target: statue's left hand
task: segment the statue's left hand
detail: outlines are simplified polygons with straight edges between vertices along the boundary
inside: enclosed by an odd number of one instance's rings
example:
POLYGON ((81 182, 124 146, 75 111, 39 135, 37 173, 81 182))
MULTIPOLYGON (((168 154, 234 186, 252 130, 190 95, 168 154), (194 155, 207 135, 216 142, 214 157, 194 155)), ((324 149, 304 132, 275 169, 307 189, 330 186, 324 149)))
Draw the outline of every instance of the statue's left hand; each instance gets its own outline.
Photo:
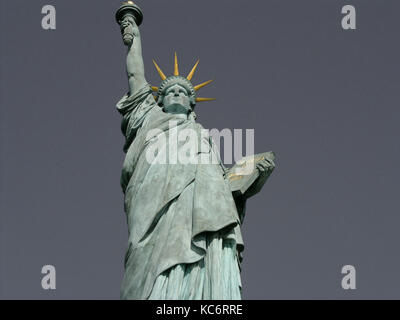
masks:
POLYGON ((263 175, 265 173, 271 172, 274 170, 275 166, 275 164, 273 160, 271 159, 265 159, 264 157, 264 159, 258 162, 256 166, 260 173, 260 175, 263 175))
POLYGON ((264 158, 264 159, 257 162, 256 167, 259 173, 258 177, 257 178, 253 183, 246 191, 244 194, 245 198, 248 198, 254 195, 260 191, 268 178, 274 169, 275 168, 275 164, 273 159, 268 158, 268 159, 264 158))

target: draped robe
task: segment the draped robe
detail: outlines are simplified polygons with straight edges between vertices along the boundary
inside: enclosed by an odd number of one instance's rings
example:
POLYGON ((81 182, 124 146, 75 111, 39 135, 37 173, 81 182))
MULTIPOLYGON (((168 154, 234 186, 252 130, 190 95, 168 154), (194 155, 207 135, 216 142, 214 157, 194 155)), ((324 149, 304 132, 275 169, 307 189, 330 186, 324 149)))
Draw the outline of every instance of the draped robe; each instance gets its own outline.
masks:
MULTIPOLYGON (((146 86, 132 96, 126 94, 117 104, 117 109, 123 116, 121 128, 126 139, 124 149, 126 153, 121 176, 121 186, 124 193, 124 204, 129 232, 128 247, 125 258, 125 271, 121 291, 121 299, 240 299, 241 286, 240 279, 240 263, 243 244, 240 228, 241 218, 230 190, 229 183, 225 177, 226 169, 220 161, 219 153, 210 136, 200 136, 201 125, 196 122, 193 117, 183 118, 173 114, 165 113, 154 100, 150 86, 146 86), (185 164, 179 163, 163 163, 149 162, 146 153, 155 143, 159 143, 160 134, 152 134, 156 128, 167 137, 171 137, 182 130, 189 129, 199 133, 199 153, 195 156, 206 155, 216 160, 212 163, 185 164)), ((155 157, 162 156, 164 152, 180 152, 185 143, 178 141, 175 149, 170 146, 171 142, 167 139, 162 141, 164 147, 155 157)))

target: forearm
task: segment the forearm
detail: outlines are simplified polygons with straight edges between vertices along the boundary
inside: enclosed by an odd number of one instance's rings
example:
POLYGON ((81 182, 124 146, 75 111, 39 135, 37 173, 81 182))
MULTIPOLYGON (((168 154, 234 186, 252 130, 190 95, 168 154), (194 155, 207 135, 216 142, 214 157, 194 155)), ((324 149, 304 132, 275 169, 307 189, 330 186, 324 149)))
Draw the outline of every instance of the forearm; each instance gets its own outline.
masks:
POLYGON ((131 95, 138 91, 144 86, 146 82, 144 72, 144 64, 142 55, 142 51, 141 40, 140 35, 136 35, 133 40, 131 45, 128 50, 126 63, 127 65, 127 71, 130 93, 131 95))

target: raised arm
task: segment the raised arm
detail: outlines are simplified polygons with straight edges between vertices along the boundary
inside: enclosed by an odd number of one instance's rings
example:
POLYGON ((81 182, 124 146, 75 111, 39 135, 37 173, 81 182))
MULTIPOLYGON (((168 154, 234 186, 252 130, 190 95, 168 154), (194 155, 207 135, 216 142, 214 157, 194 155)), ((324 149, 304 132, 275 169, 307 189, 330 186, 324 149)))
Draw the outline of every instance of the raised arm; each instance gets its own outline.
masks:
POLYGON ((127 45, 128 49, 126 64, 127 64, 127 71, 130 93, 130 95, 135 94, 139 90, 147 83, 145 79, 144 70, 144 66, 142 54, 142 50, 140 32, 138 27, 135 22, 134 18, 130 15, 126 15, 120 24, 123 38, 125 44, 127 45))

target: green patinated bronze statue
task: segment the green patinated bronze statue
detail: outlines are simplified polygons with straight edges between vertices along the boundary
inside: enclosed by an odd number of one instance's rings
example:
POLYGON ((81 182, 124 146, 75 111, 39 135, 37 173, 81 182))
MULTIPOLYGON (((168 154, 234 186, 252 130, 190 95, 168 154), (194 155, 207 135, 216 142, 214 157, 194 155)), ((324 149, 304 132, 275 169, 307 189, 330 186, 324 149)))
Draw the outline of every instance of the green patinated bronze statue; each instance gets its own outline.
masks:
POLYGON ((117 109, 122 115, 122 131, 126 139, 124 149, 126 153, 121 176, 121 184, 125 197, 124 203, 129 233, 128 247, 125 258, 125 272, 121 292, 121 299, 241 299, 240 263, 242 259, 243 243, 240 227, 244 219, 246 199, 258 192, 275 167, 273 153, 265 153, 255 158, 245 159, 230 169, 226 168, 220 160, 219 151, 211 137, 204 135, 204 129, 196 120, 194 109, 197 102, 214 100, 196 97, 196 92, 211 81, 194 86, 191 81, 197 67, 198 61, 186 78, 180 75, 176 53, 173 76, 167 77, 158 65, 153 61, 163 82, 156 88, 146 83, 139 28, 144 16, 140 8, 131 1, 123 2, 115 15, 120 26, 124 44, 128 47, 127 60, 127 70, 129 90, 117 104, 117 109), (191 149, 195 144, 196 148, 189 162, 171 161, 171 157, 186 153, 187 148, 191 149), (189 132, 197 138, 189 140, 176 139, 182 132, 189 132), (244 173, 236 169, 251 168, 244 173), (152 161, 148 160, 150 152, 153 156, 152 161))

